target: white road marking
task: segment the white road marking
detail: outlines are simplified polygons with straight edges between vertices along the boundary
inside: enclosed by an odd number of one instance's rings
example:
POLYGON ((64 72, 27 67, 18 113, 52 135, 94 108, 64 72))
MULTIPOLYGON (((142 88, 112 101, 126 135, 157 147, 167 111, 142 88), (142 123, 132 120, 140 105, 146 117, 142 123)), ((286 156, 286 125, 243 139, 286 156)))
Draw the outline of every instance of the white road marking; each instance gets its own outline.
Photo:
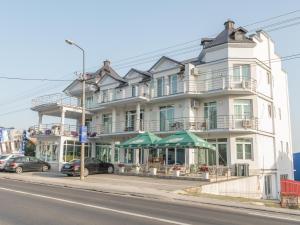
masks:
POLYGON ((149 216, 142 214, 135 213, 127 211, 114 209, 112 208, 103 207, 95 205, 87 204, 79 202, 68 200, 65 199, 52 197, 44 195, 36 194, 28 192, 20 191, 7 188, 0 187, 0 190, 12 192, 29 196, 32 196, 47 199, 53 200, 57 201, 71 204, 76 205, 92 208, 102 210, 108 211, 120 214, 132 216, 146 219, 153 220, 166 223, 180 225, 193 225, 191 224, 185 223, 172 220, 165 219, 156 217, 149 216))
POLYGON ((247 214, 252 215, 260 216, 265 217, 276 219, 286 220, 290 221, 294 221, 299 222, 299 219, 290 218, 278 216, 273 215, 275 214, 270 214, 255 212, 247 212, 247 214))

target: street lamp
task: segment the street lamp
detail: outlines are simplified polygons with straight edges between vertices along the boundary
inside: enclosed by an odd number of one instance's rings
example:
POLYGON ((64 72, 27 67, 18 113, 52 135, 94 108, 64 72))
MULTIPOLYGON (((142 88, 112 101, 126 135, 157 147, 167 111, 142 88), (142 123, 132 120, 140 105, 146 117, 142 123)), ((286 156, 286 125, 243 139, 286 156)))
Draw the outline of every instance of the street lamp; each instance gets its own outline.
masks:
POLYGON ((85 52, 83 48, 82 48, 74 42, 70 40, 65 40, 66 43, 72 45, 73 45, 80 49, 82 52, 83 59, 82 64, 82 79, 81 77, 82 83, 82 113, 81 128, 80 132, 81 138, 81 148, 80 167, 80 180, 84 180, 84 170, 85 166, 84 165, 85 147, 85 141, 87 140, 83 140, 87 137, 83 137, 83 133, 86 132, 85 123, 85 52))

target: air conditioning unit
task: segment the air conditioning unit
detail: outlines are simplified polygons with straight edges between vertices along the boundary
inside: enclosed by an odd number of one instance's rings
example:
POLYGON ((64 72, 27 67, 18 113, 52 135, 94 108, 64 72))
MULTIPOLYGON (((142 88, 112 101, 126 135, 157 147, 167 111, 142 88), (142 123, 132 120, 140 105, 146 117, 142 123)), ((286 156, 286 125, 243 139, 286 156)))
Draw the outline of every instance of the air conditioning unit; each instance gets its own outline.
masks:
POLYGON ((242 119, 242 127, 245 128, 252 128, 253 126, 252 120, 248 119, 244 119, 243 121, 242 119))
POLYGON ((191 107, 194 108, 199 108, 200 106, 200 105, 199 101, 198 101, 194 99, 192 99, 191 103, 191 107))
POLYGON ((251 89, 251 83, 252 82, 243 80, 242 83, 242 88, 245 89, 251 89))
POLYGON ((191 74, 195 76, 199 76, 201 73, 200 69, 195 67, 196 68, 192 68, 191 73, 191 74))

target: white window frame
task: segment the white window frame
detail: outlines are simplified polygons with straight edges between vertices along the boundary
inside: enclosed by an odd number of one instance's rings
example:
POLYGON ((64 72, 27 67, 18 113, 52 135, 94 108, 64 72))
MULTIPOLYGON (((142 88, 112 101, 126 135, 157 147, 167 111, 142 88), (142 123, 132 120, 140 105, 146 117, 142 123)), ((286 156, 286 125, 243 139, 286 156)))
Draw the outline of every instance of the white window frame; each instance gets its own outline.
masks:
POLYGON ((254 160, 253 151, 253 142, 252 138, 236 138, 236 158, 238 160, 254 160), (251 156, 250 158, 246 158, 246 145, 250 145, 251 147, 251 156), (243 156, 242 158, 238 158, 238 147, 237 147, 238 145, 242 145, 242 150, 243 156))
POLYGON ((245 80, 250 80, 251 76, 251 68, 250 64, 233 64, 233 81, 236 82, 241 82, 245 80), (246 66, 249 68, 249 74, 247 76, 244 74, 243 73, 243 67, 246 66), (237 75, 234 74, 236 69, 238 68, 239 74, 237 75))

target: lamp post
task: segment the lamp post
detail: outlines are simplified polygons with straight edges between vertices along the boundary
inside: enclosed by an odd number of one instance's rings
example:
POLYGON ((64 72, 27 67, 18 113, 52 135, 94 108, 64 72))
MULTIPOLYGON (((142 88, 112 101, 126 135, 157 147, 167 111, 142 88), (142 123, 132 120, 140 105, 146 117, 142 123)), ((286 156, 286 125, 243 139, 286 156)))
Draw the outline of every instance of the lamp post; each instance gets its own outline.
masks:
POLYGON ((85 52, 83 48, 82 48, 74 42, 70 40, 65 40, 66 43, 72 45, 73 45, 80 49, 82 52, 83 59, 82 60, 82 79, 81 77, 82 83, 82 99, 81 103, 82 107, 82 115, 80 135, 81 135, 81 149, 80 166, 80 180, 84 180, 84 170, 85 166, 84 165, 85 147, 85 140, 83 140, 83 135, 82 135, 84 131, 83 130, 85 126, 85 52))

